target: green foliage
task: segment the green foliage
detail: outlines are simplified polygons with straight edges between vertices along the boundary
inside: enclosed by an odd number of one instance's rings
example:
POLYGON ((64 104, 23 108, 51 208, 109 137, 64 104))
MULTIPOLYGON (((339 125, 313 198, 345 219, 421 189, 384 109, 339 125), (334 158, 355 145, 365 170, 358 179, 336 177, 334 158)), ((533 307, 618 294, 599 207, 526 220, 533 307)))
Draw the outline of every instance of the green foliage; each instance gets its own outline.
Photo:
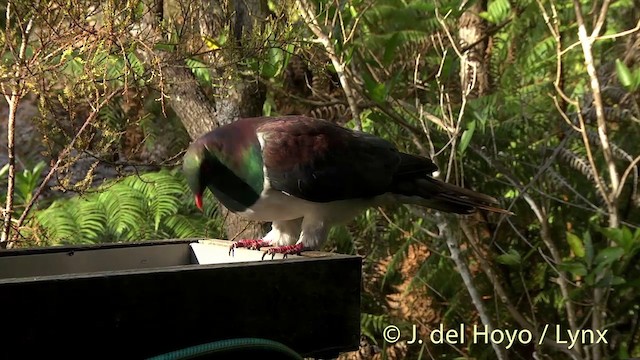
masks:
POLYGON ((509 0, 494 0, 489 2, 487 11, 480 14, 483 18, 492 23, 498 24, 506 20, 509 15, 510 17, 511 10, 511 6, 509 0))
POLYGON ((522 258, 518 251, 514 249, 510 249, 509 251, 496 257, 496 261, 501 264, 507 265, 513 267, 518 267, 522 265, 522 258))
POLYGON ((631 261, 640 251, 640 228, 634 232, 625 226, 618 228, 604 228, 596 227, 596 231, 610 240, 614 244, 601 247, 595 255, 593 255, 593 246, 591 240, 592 235, 588 232, 584 233, 582 239, 575 234, 567 233, 567 238, 576 257, 567 259, 559 266, 565 271, 579 277, 584 277, 586 284, 591 287, 604 288, 624 286, 626 282, 625 276, 628 272, 631 261))
MULTIPOLYGON (((205 216, 195 216, 195 205, 188 188, 180 173, 176 171, 161 171, 154 173, 149 173, 138 176, 131 176, 105 185, 93 193, 68 199, 57 200, 48 208, 37 212, 35 217, 47 239, 53 244, 66 244, 135 241, 147 239, 213 237, 220 235, 220 220, 216 216, 216 208, 211 206, 206 209, 205 216)), ((207 204, 214 204, 213 198, 208 198, 207 204)))
POLYGON ((377 344, 377 340, 378 334, 382 333, 385 327, 389 325, 389 317, 383 314, 379 315, 365 313, 361 313, 361 330, 363 335, 367 337, 372 341, 377 344))
MULTIPOLYGON (((21 214, 24 208, 31 200, 35 191, 39 186, 43 171, 46 165, 42 160, 31 168, 26 168, 21 171, 17 171, 16 174, 14 184, 14 205, 17 214, 21 214)), ((0 198, 6 199, 7 179, 9 168, 9 164, 5 164, 0 170, 0 198)))
MULTIPOLYGON (((42 173, 46 166, 45 162, 40 161, 31 169, 27 168, 17 172, 16 175, 14 184, 15 190, 15 203, 24 205, 28 203, 31 199, 35 190, 38 188, 42 173)), ((7 164, 0 169, 0 178, 4 180, 8 173, 9 168, 9 164, 7 164)), ((1 192, 3 199, 6 195, 6 186, 3 186, 2 193, 1 192)))
POLYGON ((634 70, 629 69, 623 62, 616 58, 616 69, 619 81, 626 88, 630 91, 634 91, 640 88, 640 67, 634 70))
POLYGON ((202 62, 192 58, 184 59, 187 66, 201 83, 205 84, 209 86, 211 85, 211 76, 209 68, 202 62))

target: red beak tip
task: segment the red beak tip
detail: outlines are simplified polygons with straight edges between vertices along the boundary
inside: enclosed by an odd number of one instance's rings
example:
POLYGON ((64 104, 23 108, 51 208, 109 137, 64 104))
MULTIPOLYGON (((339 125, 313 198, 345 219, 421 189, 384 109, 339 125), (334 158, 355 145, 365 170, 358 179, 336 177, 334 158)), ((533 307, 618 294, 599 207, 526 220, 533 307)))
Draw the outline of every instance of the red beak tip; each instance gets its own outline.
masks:
POLYGON ((203 206, 202 195, 198 194, 195 197, 195 203, 197 208, 201 211, 203 211, 203 206))

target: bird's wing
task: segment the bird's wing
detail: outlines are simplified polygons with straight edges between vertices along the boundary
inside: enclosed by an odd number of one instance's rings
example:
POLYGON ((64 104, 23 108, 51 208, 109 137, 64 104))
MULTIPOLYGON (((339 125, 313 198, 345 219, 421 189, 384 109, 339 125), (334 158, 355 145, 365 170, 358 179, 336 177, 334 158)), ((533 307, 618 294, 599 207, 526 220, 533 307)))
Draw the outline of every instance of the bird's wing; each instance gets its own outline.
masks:
POLYGON ((266 175, 272 188, 296 197, 315 202, 322 202, 376 196, 387 191, 401 162, 401 155, 391 143, 372 135, 349 130, 323 120, 300 117, 276 119, 257 127, 258 136, 261 140, 266 175))

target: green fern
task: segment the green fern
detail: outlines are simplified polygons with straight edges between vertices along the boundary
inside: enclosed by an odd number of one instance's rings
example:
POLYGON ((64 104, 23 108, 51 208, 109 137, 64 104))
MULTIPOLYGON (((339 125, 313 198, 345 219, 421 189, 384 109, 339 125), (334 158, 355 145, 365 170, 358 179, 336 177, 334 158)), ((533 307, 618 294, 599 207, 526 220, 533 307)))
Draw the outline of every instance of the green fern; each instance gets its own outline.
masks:
POLYGON ((207 66, 207 65, 198 60, 191 58, 184 59, 187 66, 201 83, 205 84, 210 85, 212 80, 211 75, 207 66))
POLYGON ((83 199, 79 199, 75 201, 77 206, 75 206, 71 209, 71 213, 76 220, 78 231, 78 235, 83 239, 87 239, 91 242, 95 242, 99 240, 100 235, 104 233, 106 226, 107 218, 100 203, 88 201, 83 199))
POLYGON ((157 173, 150 173, 142 175, 138 178, 134 177, 130 177, 122 182, 133 189, 140 191, 145 200, 145 206, 153 216, 154 230, 158 231, 162 219, 173 214, 177 213, 180 207, 180 196, 185 190, 184 186, 180 183, 174 180, 174 176, 166 172, 161 172, 157 173))
POLYGON ((39 211, 36 215, 36 219, 43 227, 47 229, 47 234, 50 240, 54 244, 64 243, 73 238, 77 233, 77 225, 74 216, 70 213, 68 204, 64 202, 56 201, 45 211, 39 211))
POLYGON ((129 66, 132 71, 135 75, 139 77, 143 75, 145 70, 142 61, 136 56, 135 51, 136 50, 132 50, 128 52, 127 51, 126 58, 129 66))
POLYGON ((376 344, 378 343, 376 339, 379 335, 383 333, 385 327, 389 324, 389 320, 388 316, 383 314, 379 315, 366 313, 362 313, 361 316, 360 325, 362 334, 371 340, 376 344))
POLYGON ((107 215, 107 227, 112 235, 119 239, 123 237, 128 240, 137 236, 133 230, 138 228, 143 221, 146 210, 144 206, 144 195, 139 191, 122 183, 115 185, 107 191, 99 195, 98 201, 104 205, 107 215))
POLYGON ((49 241, 54 244, 69 243, 88 243, 134 241, 147 239, 213 237, 219 237, 223 222, 217 217, 217 206, 212 196, 207 195, 207 206, 204 216, 197 211, 188 187, 179 171, 163 171, 137 176, 131 176, 104 186, 91 195, 57 201, 48 208, 40 211, 36 214, 36 219, 49 241))

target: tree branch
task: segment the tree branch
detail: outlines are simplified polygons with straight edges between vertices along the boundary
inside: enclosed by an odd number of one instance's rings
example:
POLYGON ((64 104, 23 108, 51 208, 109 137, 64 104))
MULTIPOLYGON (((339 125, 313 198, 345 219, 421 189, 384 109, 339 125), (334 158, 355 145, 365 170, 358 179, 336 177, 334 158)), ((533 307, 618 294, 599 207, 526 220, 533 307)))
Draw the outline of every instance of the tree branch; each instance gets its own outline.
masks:
MULTIPOLYGON (((537 325, 530 322, 522 315, 511 301, 499 278, 485 257, 479 251, 478 245, 479 241, 472 231, 470 226, 467 221, 461 220, 459 224, 464 233, 477 256, 474 256, 480 265, 480 267, 491 283, 499 298, 506 308, 509 313, 522 329, 526 329, 535 335, 536 341, 539 341, 540 333, 537 325)), ((543 345, 571 356, 572 359, 576 360, 580 359, 579 354, 575 351, 570 350, 565 346, 560 345, 550 338, 543 339, 543 345)), ((536 321, 533 307, 531 310, 534 316, 534 322, 536 321)))
MULTIPOLYGON (((15 75, 16 82, 8 92, 4 84, 0 84, 2 91, 9 106, 9 113, 7 125, 7 135, 8 163, 9 167, 8 172, 8 177, 7 192, 3 214, 3 222, 2 231, 0 237, 0 248, 5 248, 9 245, 8 241, 10 233, 13 212, 15 177, 15 123, 17 111, 19 103, 25 92, 25 86, 24 81, 21 76, 25 65, 21 64, 24 60, 28 41, 33 24, 33 18, 30 18, 25 27, 21 27, 22 37, 18 54, 15 75)), ((9 31, 9 26, 11 18, 11 1, 6 4, 6 29, 5 36, 7 43, 11 43, 9 31)))
POLYGON ((89 125, 95 120, 99 113, 99 111, 121 90, 117 89, 108 94, 92 111, 74 137, 58 156, 58 158, 45 177, 27 204, 16 225, 16 228, 19 229, 27 218, 28 214, 38 198, 42 193, 45 187, 57 170, 63 159, 67 157, 73 148, 76 142, 89 125))
MULTIPOLYGON (((550 252, 553 260, 556 265, 562 263, 562 257, 552 238, 547 215, 543 208, 539 206, 531 196, 526 192, 526 188, 503 166, 490 158, 485 154, 474 147, 470 146, 473 151, 484 159, 487 163, 498 171, 515 187, 519 190, 521 196, 529 206, 541 225, 540 235, 545 245, 550 252)), ((558 282, 562 296, 566 299, 565 303, 565 307, 567 314, 567 318, 571 329, 575 334, 579 329, 576 316, 576 311, 573 303, 570 298, 569 285, 566 272, 557 270, 558 276, 558 282)), ((582 354, 582 345, 578 342, 576 346, 578 352, 582 354)))
POLYGON ((323 45, 333 65, 346 96, 357 130, 362 130, 362 125, 360 120, 358 106, 350 83, 345 72, 345 64, 339 57, 336 50, 331 41, 328 35, 323 32, 316 18, 315 12, 306 0, 297 0, 298 7, 300 8, 302 16, 306 23, 317 38, 319 42, 323 45))
MULTIPOLYGON (((580 2, 577 0, 573 0, 574 8, 578 24, 578 36, 582 48, 593 97, 593 102, 596 112, 597 129, 600 141, 600 145, 609 174, 611 190, 607 195, 607 204, 609 212, 609 227, 618 227, 619 223, 617 203, 620 184, 619 179, 607 133, 607 129, 603 103, 601 93, 600 85, 595 67, 592 50, 593 41, 599 32, 605 18, 609 0, 605 0, 602 7, 594 30, 592 36, 588 36, 583 16, 580 2)), ((595 287, 593 290, 594 298, 592 320, 592 330, 599 330, 603 328, 604 324, 604 313, 608 290, 600 287, 595 287)), ((602 358, 602 348, 601 344, 597 343, 592 346, 593 360, 599 360, 602 358)), ((581 121, 582 126, 583 136, 586 134, 586 129, 581 121)), ((596 281, 603 275, 597 276, 596 281)), ((585 139, 585 145, 589 141, 585 139)))
MULTIPOLYGON (((473 282, 471 274, 464 260, 462 259, 457 238, 451 230, 448 220, 439 212, 435 212, 435 216, 441 236, 444 238, 451 254, 451 257, 455 264, 475 307, 478 312, 482 322, 491 331, 495 329, 482 301, 481 297, 473 282)), ((503 348, 495 342, 490 342, 498 359, 500 360, 508 358, 503 348)))
MULTIPOLYGON (((592 50, 593 38, 588 36, 581 8, 581 4, 578 0, 574 0, 573 2, 578 24, 578 35, 582 48, 593 97, 593 101, 596 111, 597 126, 600 143, 606 165, 608 169, 610 179, 611 191, 608 195, 609 200, 611 204, 609 211, 609 226, 616 227, 619 225, 618 212, 616 206, 617 201, 616 194, 618 193, 619 181, 619 175, 616 168, 611 148, 607 134, 607 129, 603 103, 600 86, 595 67, 592 50)), ((605 4, 602 9, 606 10, 605 4)), ((604 16, 601 12, 600 17, 604 16)))

